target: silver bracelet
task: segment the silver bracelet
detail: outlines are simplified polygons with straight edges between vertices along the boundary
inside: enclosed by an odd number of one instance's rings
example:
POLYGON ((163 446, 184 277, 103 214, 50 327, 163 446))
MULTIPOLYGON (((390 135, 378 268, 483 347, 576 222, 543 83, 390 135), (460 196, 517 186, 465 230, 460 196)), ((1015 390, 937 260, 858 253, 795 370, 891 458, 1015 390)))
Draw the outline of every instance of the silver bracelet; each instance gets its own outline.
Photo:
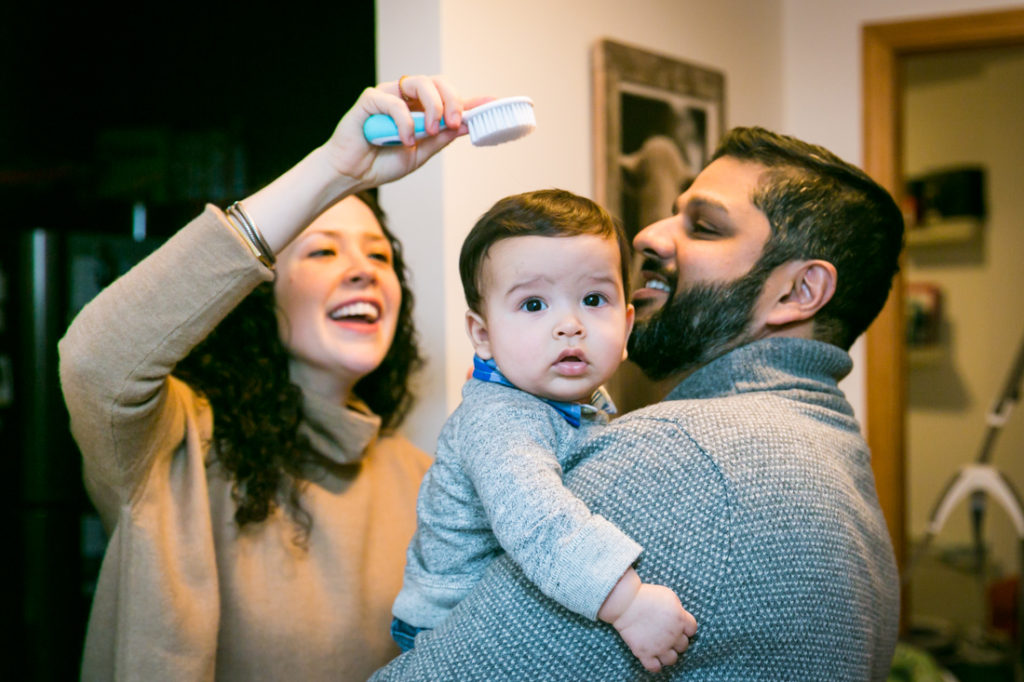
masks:
POLYGON ((272 268, 276 261, 274 253, 255 224, 245 211, 241 203, 236 201, 225 210, 225 215, 231 224, 244 238, 257 258, 268 268, 272 268))

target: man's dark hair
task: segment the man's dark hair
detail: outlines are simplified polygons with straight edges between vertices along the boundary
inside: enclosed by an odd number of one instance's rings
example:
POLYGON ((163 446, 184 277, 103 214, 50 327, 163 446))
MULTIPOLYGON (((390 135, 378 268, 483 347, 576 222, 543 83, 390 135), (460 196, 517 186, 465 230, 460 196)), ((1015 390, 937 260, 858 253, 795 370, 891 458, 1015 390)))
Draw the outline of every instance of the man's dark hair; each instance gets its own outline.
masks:
POLYGON ((771 232, 757 266, 770 269, 794 259, 821 259, 833 264, 838 272, 835 295, 814 317, 814 338, 848 349, 880 312, 888 296, 902 247, 904 227, 901 211, 889 193, 863 172, 824 148, 756 127, 734 129, 727 134, 711 159, 726 157, 763 164, 768 169, 761 177, 750 201, 768 217, 771 232))
MULTIPOLYGON (((272 283, 259 284, 175 369, 173 374, 207 398, 213 410, 217 460, 233 479, 232 495, 237 505, 235 520, 240 527, 263 521, 283 498, 298 526, 297 540, 303 543, 313 525, 310 515, 300 506, 300 492, 310 472, 310 466, 324 463, 298 429, 302 418, 302 390, 289 379, 288 354, 280 338, 272 283)), ((395 337, 381 365, 358 382, 353 391, 382 419, 382 430, 394 430, 411 407, 410 374, 422 365, 412 318, 413 299, 400 242, 388 231, 383 213, 372 194, 362 193, 355 195, 372 210, 393 250, 393 264, 402 292, 395 337)))
POLYGON ((616 240, 619 249, 623 288, 628 300, 631 250, 628 238, 622 228, 603 208, 593 201, 565 190, 545 189, 505 197, 494 204, 476 223, 463 243, 459 263, 461 277, 468 308, 480 313, 483 296, 480 280, 484 261, 491 246, 501 240, 523 236, 568 237, 589 234, 616 240))

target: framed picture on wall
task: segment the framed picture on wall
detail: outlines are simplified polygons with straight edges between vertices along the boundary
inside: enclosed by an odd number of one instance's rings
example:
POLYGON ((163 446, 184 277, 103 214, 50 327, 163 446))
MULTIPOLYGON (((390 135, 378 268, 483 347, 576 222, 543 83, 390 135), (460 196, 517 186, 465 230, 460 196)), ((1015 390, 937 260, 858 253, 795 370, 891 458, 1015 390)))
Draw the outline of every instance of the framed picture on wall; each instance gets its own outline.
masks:
MULTIPOLYGON (((724 73, 609 40, 600 40, 595 47, 593 58, 594 103, 595 199, 622 222, 630 239, 643 227, 670 215, 676 198, 702 168, 725 131, 724 73)), ((662 399, 669 388, 648 380, 634 364, 626 361, 606 384, 621 413, 662 399)))
POLYGON ((725 78, 722 72, 605 39, 596 44, 593 61, 595 137, 595 198, 623 223, 631 238, 642 227, 670 214, 674 199, 704 165, 724 131, 725 111, 725 78))

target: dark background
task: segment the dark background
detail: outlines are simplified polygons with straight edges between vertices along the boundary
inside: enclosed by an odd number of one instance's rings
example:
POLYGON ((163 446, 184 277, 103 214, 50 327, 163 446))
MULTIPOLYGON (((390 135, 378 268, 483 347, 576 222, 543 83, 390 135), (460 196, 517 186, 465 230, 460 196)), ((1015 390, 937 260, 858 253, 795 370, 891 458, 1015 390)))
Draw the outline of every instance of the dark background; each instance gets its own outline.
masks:
POLYGON ((69 273, 74 255, 104 252, 106 267, 100 286, 200 211, 207 201, 223 206, 268 182, 326 139, 345 110, 375 78, 374 7, 372 0, 318 4, 315 10, 284 2, 270 10, 250 4, 168 3, 155 7, 102 8, 90 3, 50 3, 0 2, 0 275, 0 458, 7 516, 3 573, 5 632, 0 679, 76 680, 85 622, 104 541, 81 485, 79 456, 67 431, 67 420, 56 379, 56 344, 79 300, 91 292, 76 290, 69 273), (132 245, 132 216, 140 207, 146 211, 146 243, 132 245))
MULTIPOLYGON (((374 84, 374 21, 372 0, 319 3, 315 11, 284 2, 270 11, 256 4, 172 3, 114 11, 97 8, 94 3, 40 3, 0 3, 0 198, 5 229, 22 225, 115 231, 123 215, 115 208, 143 198, 157 214, 151 221, 157 232, 173 231, 179 222, 162 220, 160 214, 222 198, 202 195, 195 174, 212 174, 210 140, 235 161, 240 150, 244 190, 266 183, 324 140, 363 87, 374 84), (193 168, 187 179, 169 173, 185 159, 193 168)), ((235 181, 239 174, 225 171, 235 181)))

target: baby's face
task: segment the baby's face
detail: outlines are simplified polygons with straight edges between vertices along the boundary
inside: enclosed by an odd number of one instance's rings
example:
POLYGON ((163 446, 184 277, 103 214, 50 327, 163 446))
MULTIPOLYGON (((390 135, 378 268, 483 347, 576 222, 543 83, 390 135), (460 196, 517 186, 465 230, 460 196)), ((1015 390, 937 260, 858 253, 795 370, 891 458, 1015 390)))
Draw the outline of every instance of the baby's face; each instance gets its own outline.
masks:
POLYGON ((467 316, 468 329, 477 354, 484 359, 493 358, 504 375, 519 388, 539 396, 560 401, 587 400, 594 389, 608 380, 625 356, 626 342, 633 323, 633 307, 625 300, 617 245, 615 240, 590 234, 568 237, 527 236, 504 239, 491 246, 484 262, 481 281, 484 298, 482 316, 471 312, 467 316))

